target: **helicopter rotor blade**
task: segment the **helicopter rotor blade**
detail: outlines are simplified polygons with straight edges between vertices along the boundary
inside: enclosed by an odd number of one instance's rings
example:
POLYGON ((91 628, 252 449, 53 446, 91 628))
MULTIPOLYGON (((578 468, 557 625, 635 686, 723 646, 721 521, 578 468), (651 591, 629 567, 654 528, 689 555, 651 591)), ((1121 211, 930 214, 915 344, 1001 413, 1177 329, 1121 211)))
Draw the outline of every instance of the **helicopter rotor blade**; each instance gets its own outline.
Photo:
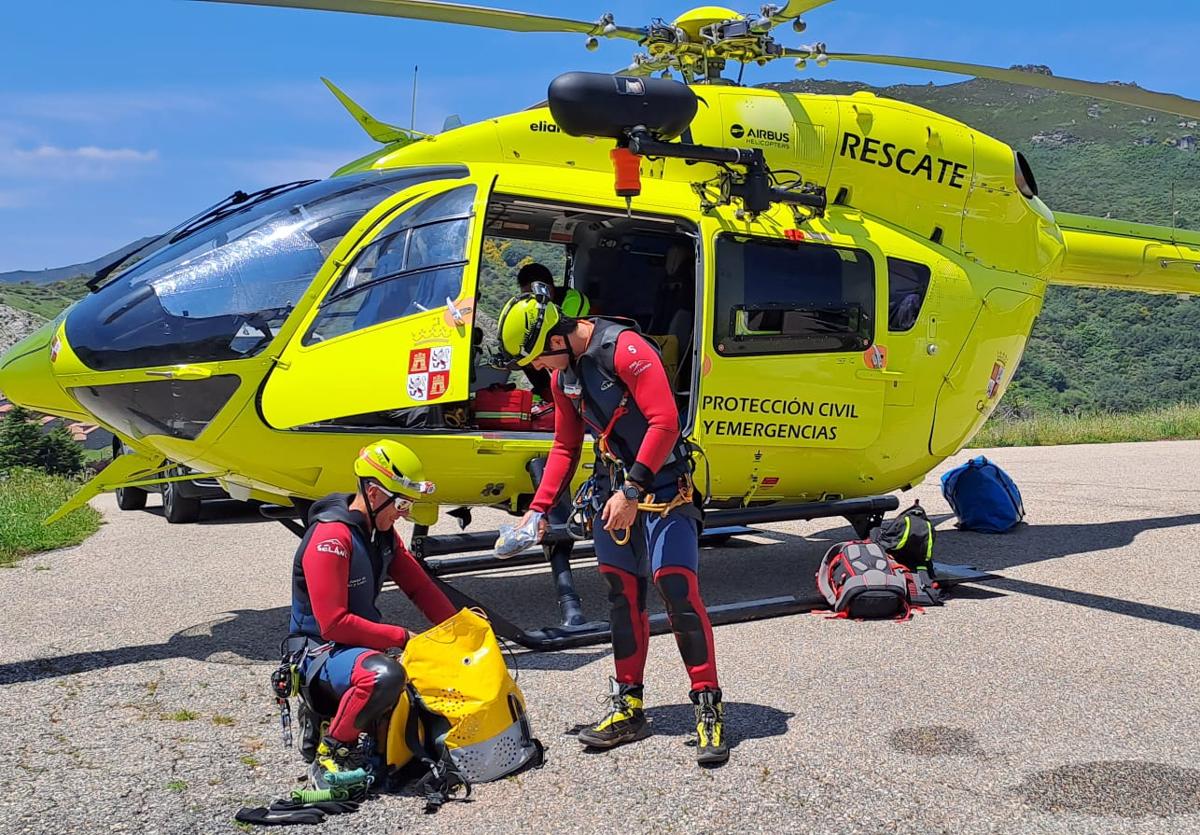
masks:
POLYGON ((828 59, 925 69, 982 78, 1065 93, 1151 109, 1196 119, 1200 118, 1200 102, 1173 94, 1160 93, 1121 83, 1100 83, 989 66, 931 59, 882 55, 840 53, 827 53, 822 50, 802 49, 786 49, 785 57, 821 60, 822 55, 828 59))
POLYGON ((833 0, 790 0, 771 15, 772 22, 776 25, 792 20, 818 8, 833 2, 833 0))
POLYGON ((578 33, 598 37, 613 37, 638 41, 646 36, 646 29, 616 26, 608 15, 595 22, 590 22, 477 6, 428 0, 201 0, 203 1, 355 13, 459 24, 522 32, 578 33))

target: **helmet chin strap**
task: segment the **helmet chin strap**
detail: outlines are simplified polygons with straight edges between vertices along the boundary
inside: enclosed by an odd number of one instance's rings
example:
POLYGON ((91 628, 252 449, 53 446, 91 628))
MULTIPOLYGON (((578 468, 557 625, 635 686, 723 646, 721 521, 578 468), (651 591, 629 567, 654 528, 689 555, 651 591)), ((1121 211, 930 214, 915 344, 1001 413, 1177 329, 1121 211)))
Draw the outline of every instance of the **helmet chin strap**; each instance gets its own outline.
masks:
POLYGON ((561 349, 546 350, 539 354, 539 357, 557 356, 565 354, 571 354, 573 355, 569 346, 561 349))
POLYGON ((372 506, 369 497, 369 485, 375 482, 365 478, 359 478, 360 488, 367 508, 369 521, 371 528, 371 532, 373 536, 379 532, 377 521, 378 515, 391 503, 391 499, 385 499, 383 503, 378 506, 372 506))

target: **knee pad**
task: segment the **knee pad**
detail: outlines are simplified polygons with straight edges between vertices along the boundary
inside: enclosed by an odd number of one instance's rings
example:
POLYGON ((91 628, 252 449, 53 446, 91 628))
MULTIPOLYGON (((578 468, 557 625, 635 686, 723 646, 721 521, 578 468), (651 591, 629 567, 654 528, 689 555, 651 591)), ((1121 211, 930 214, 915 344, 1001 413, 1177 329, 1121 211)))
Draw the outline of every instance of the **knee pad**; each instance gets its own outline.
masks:
POLYGON ((381 719, 396 706, 406 682, 406 675, 404 669, 396 660, 385 654, 376 652, 365 655, 359 662, 359 668, 374 678, 367 701, 355 720, 355 726, 360 730, 367 730, 375 722, 381 719))
POLYGON ((644 591, 644 583, 639 583, 637 578, 622 571, 602 567, 600 570, 608 585, 608 597, 610 605, 610 619, 614 656, 618 659, 630 658, 638 653, 637 636, 638 632, 635 620, 645 608, 644 591))
POLYGON ((665 572, 660 570, 655 576, 655 585, 663 599, 667 609, 672 630, 675 635, 684 663, 690 667, 708 662, 708 647, 703 622, 695 606, 691 594, 695 578, 676 571, 665 572))

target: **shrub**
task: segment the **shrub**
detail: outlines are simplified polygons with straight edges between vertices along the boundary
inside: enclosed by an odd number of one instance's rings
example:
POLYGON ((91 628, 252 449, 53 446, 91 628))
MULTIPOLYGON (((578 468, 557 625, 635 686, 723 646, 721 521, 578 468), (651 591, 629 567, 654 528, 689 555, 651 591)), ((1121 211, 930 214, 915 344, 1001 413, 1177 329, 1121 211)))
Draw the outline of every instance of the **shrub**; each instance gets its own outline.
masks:
POLYGON ((82 471, 84 462, 82 450, 63 426, 55 427, 49 434, 43 434, 30 412, 16 405, 0 424, 0 472, 23 468, 35 468, 54 475, 72 476, 82 471))

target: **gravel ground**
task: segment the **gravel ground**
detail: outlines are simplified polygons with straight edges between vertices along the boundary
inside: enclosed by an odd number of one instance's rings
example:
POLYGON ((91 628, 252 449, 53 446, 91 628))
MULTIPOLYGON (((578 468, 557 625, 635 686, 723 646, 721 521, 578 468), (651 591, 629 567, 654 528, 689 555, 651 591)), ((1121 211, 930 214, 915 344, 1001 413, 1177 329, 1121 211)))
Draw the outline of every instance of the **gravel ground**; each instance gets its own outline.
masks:
MULTIPOLYGON (((323 825, 323 831, 382 833, 409 831, 991 833, 1200 832, 1200 770, 1194 768, 1200 686, 1194 639, 1200 626, 1200 590, 1194 571, 1200 441, 1001 450, 988 453, 1012 474, 1025 493, 1029 524, 1003 537, 954 531, 933 475, 913 492, 940 521, 937 557, 946 562, 975 564, 998 575, 906 624, 846 622, 807 615, 721 627, 715 635, 735 749, 725 768, 700 770, 686 741, 691 717, 686 678, 670 635, 653 638, 646 690, 655 733, 646 741, 605 754, 586 753, 567 732, 596 716, 611 663, 606 647, 520 657, 521 678, 537 733, 549 747, 546 767, 476 789, 474 800, 426 817, 415 797, 388 797, 323 825)), ((303 768, 296 754, 282 750, 267 682, 287 613, 293 535, 244 511, 222 516, 214 506, 199 525, 168 527, 156 511, 121 514, 108 496, 95 501, 108 523, 84 546, 33 557, 0 574, 6 628, 0 638, 0 744, 11 764, 0 773, 0 831, 5 833, 82 832, 198 833, 234 831, 233 811, 286 793, 303 768)), ((836 519, 768 526, 749 539, 703 553, 702 584, 710 604, 809 588, 824 547, 850 533, 836 519)), ((526 624, 550 622, 555 609, 548 577, 534 569, 455 578, 452 582, 526 624)), ((575 572, 592 614, 602 615, 602 595, 593 567, 575 572)), ((384 613, 402 623, 422 623, 401 594, 385 592, 384 613)))

